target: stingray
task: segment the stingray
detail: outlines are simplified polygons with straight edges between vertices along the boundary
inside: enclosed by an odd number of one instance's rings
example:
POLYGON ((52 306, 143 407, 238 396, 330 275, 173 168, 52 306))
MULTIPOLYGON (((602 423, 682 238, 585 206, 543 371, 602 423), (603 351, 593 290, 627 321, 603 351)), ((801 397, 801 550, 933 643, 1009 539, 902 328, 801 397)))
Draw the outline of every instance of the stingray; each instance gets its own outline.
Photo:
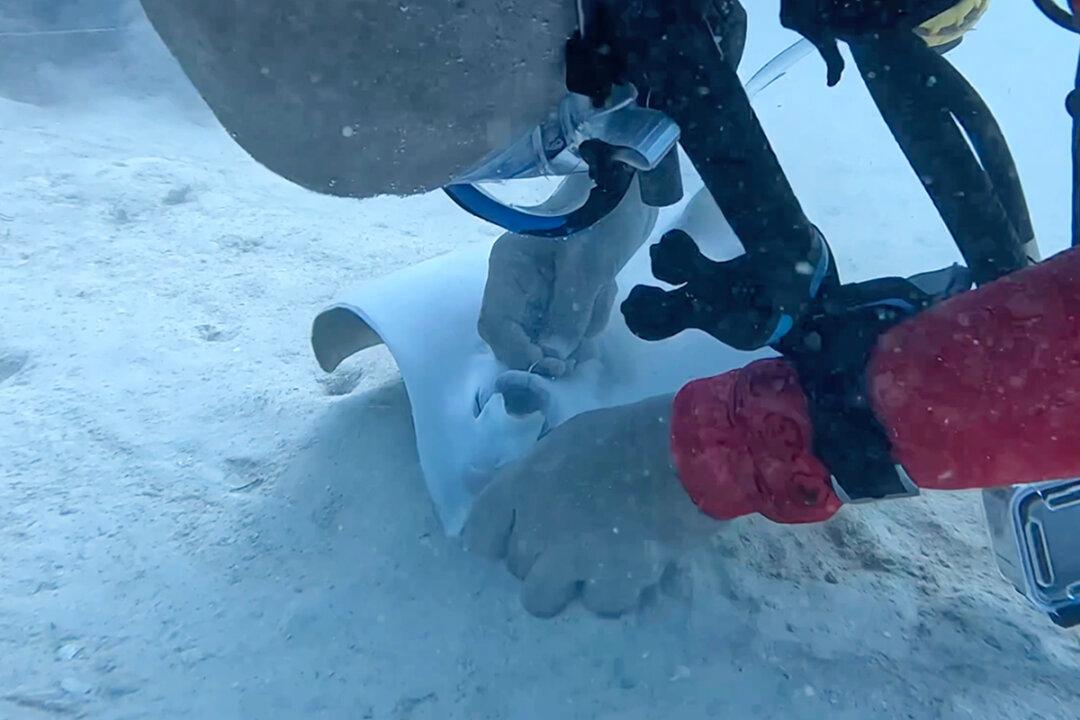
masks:
MULTIPOLYGON (((419 461, 431 497, 448 534, 461 530, 473 498, 501 465, 523 457, 542 435, 579 413, 633 402, 664 393, 672 393, 690 380, 726 372, 772 352, 740 352, 695 329, 656 344, 632 336, 617 310, 597 340, 596 356, 578 364, 570 374, 556 380, 502 366, 478 335, 477 326, 491 245, 483 242, 412 266, 348 290, 314 319, 312 347, 321 368, 330 372, 351 355, 384 343, 399 367, 411 405, 419 461)), ((620 302, 636 283, 655 283, 650 271, 648 245, 675 226, 695 236, 704 252, 721 261, 744 252, 708 192, 699 191, 689 201, 662 212, 654 229, 619 225, 620 217, 608 217, 597 231, 608 233, 651 233, 649 238, 617 277, 620 302)))

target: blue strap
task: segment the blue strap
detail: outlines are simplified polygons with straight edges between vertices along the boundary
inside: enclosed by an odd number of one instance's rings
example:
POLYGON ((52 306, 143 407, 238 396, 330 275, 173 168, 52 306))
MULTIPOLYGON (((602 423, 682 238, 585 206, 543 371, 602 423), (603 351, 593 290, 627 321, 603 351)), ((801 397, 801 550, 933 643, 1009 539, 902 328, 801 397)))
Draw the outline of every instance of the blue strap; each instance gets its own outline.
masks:
POLYGON ((476 217, 518 234, 539 234, 559 236, 570 234, 568 215, 558 215, 548 216, 531 214, 502 204, 470 184, 457 184, 444 187, 444 191, 457 205, 476 217))

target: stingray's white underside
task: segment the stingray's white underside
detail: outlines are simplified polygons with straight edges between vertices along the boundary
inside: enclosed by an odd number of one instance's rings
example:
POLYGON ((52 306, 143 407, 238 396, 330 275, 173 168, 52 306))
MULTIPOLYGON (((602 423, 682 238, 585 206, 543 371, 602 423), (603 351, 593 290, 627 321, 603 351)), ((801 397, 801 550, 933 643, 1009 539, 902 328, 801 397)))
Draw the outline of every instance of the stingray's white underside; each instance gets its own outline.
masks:
MULTIPOLYGON (((727 371, 769 353, 740 353, 699 331, 689 331, 662 342, 645 342, 631 335, 616 309, 608 326, 598 338, 598 356, 580 364, 569 376, 557 380, 535 377, 534 388, 545 397, 542 409, 526 414, 508 413, 506 399, 493 385, 504 371, 477 333, 477 323, 487 271, 488 243, 449 253, 351 289, 315 319, 312 335, 313 350, 321 366, 328 372, 354 353, 385 342, 400 369, 410 400, 420 463, 432 498, 447 532, 456 535, 464 523, 472 499, 497 467, 522 456, 545 431, 584 411, 629 403, 663 393, 671 393, 690 380, 727 371)), ((741 247, 707 192, 697 192, 689 201, 662 212, 649 239, 618 276, 619 303, 636 283, 655 283, 649 268, 648 247, 672 226, 687 230, 711 258, 726 259, 742 253, 741 247)), ((685 181, 701 187, 695 177, 685 181)))

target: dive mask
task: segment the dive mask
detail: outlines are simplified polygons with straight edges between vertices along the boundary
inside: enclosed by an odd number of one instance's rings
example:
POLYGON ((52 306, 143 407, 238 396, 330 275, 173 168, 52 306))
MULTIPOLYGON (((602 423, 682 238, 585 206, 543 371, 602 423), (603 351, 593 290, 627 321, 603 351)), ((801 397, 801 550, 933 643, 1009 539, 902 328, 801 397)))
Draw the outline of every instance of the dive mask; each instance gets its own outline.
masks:
POLYGON ((654 206, 672 205, 682 197, 677 151, 679 127, 663 113, 639 105, 637 91, 632 85, 617 85, 602 107, 595 107, 589 97, 568 92, 549 119, 533 128, 503 150, 491 154, 471 169, 458 175, 444 190, 460 207, 481 218, 516 233, 551 236, 569 235, 589 226, 614 209, 630 187, 630 178, 636 173, 640 174, 643 201, 654 206), (589 173, 595 182, 587 197, 555 191, 549 200, 534 206, 519 205, 501 200, 481 184, 540 178, 565 178, 578 173, 589 173), (608 176, 597 168, 601 166, 621 168, 608 176), (602 163, 595 163, 597 152, 604 156, 602 163))

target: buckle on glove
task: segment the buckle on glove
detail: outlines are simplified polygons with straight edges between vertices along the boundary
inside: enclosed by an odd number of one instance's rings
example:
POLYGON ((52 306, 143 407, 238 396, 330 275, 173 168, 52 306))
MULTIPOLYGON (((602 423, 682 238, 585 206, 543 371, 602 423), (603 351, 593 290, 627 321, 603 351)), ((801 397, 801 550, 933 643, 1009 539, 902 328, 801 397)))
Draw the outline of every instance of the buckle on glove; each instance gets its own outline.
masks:
POLYGON ((895 499, 920 495, 919 489, 902 465, 894 464, 891 469, 891 477, 888 475, 878 478, 871 489, 864 475, 857 485, 852 485, 848 477, 849 485, 854 496, 841 484, 835 474, 830 476, 833 490, 841 501, 845 504, 854 504, 870 502, 882 499, 895 499))

